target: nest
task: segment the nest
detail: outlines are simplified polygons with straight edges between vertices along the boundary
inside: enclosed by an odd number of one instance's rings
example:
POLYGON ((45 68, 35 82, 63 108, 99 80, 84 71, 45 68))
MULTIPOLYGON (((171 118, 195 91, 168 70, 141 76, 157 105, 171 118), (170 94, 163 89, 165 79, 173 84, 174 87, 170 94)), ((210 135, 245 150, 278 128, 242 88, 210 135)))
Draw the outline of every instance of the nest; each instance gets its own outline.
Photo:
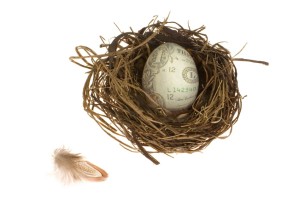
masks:
POLYGON ((123 32, 114 39, 109 45, 104 42, 99 46, 106 49, 106 53, 98 54, 88 47, 82 46, 76 47, 77 56, 71 57, 70 60, 81 66, 89 69, 88 76, 83 89, 83 106, 86 111, 101 127, 104 131, 128 150, 139 152, 156 164, 160 163, 153 157, 153 153, 190 153, 200 151, 217 138, 226 137, 230 134, 232 126, 237 122, 242 108, 242 97, 238 89, 237 71, 229 51, 220 44, 210 44, 206 35, 202 33, 204 26, 194 30, 184 28, 179 24, 175 22, 153 20, 145 27, 136 32, 123 32), (167 112, 164 108, 158 107, 154 108, 148 104, 150 96, 142 88, 142 72, 148 57, 154 49, 165 42, 172 42, 178 44, 186 49, 194 59, 198 71, 199 81, 199 88, 196 100, 183 116, 173 115, 167 112), (224 135, 227 130, 228 134, 224 135))

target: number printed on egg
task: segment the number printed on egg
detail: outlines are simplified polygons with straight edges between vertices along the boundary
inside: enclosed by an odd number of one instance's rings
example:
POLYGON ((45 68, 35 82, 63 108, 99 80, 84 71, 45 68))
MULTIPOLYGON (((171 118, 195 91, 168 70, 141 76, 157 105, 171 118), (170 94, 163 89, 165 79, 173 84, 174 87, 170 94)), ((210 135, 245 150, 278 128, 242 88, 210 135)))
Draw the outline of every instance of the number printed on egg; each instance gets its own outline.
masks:
POLYGON ((175 69, 177 68, 173 67, 169 67, 169 72, 175 72, 175 69))
POLYGON ((195 92, 197 89, 197 87, 170 87, 172 88, 167 88, 167 91, 170 93, 178 93, 176 92, 182 93, 191 92, 195 92))

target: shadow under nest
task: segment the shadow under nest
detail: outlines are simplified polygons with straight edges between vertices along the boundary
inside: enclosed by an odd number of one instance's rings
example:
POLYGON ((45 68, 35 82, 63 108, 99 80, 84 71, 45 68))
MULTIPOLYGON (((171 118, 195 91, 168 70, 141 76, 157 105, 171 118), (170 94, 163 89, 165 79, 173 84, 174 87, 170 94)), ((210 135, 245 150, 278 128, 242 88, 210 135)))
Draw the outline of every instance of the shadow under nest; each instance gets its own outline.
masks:
POLYGON ((160 163, 153 157, 153 153, 190 153, 200 151, 215 139, 219 137, 237 122, 242 106, 240 93, 238 88, 237 71, 229 51, 219 44, 210 44, 206 35, 202 33, 204 27, 193 30, 183 28, 180 24, 173 22, 154 22, 136 32, 124 32, 119 35, 109 44, 103 44, 99 47, 106 48, 107 54, 98 54, 88 47, 82 46, 75 47, 78 56, 69 58, 77 64, 89 69, 88 76, 83 89, 83 105, 88 114, 99 124, 104 131, 128 150, 140 152, 154 163, 160 163), (152 108, 148 102, 149 95, 142 88, 142 75, 144 66, 151 52, 157 47, 166 42, 172 42, 178 44, 186 49, 194 59, 198 71, 199 81, 199 88, 196 99, 191 107, 183 117, 167 114, 163 108, 152 108))

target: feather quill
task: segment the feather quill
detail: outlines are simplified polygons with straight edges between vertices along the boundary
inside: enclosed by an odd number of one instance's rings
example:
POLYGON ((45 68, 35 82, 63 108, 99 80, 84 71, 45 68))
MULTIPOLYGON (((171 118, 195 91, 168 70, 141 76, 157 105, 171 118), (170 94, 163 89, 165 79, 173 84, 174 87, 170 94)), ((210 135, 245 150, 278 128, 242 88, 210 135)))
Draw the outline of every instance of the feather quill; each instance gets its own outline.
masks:
POLYGON ((84 159, 79 153, 75 154, 64 148, 59 148, 54 151, 54 162, 57 174, 63 182, 67 183, 85 180, 90 181, 104 181, 108 176, 107 172, 104 170, 88 161, 84 160, 84 159))

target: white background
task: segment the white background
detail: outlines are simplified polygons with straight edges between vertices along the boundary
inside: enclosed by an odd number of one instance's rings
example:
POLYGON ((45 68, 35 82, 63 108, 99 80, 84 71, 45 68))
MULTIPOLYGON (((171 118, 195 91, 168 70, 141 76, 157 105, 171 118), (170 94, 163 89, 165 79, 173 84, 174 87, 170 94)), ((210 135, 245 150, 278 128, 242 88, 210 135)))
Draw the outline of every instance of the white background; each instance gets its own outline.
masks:
POLYGON ((13 0, 0 2, 0 119, 0 199, 144 199, 295 199, 299 199, 300 174, 299 155, 299 69, 299 11, 296 1, 217 1, 209 0, 203 1, 175 0, 155 1, 90 1, 55 1, 13 0), (114 22, 124 31, 129 31, 129 26, 136 30, 148 24, 154 15, 158 15, 160 20, 164 19, 171 10, 170 20, 178 22, 186 28, 189 21, 191 28, 197 28, 203 25, 211 43, 226 41, 222 44, 231 51, 233 55, 239 51, 246 42, 248 44, 239 57, 270 61, 269 67, 252 63, 236 62, 240 91, 244 96, 242 114, 230 137, 224 140, 216 140, 201 153, 176 155, 172 158, 162 155, 155 155, 161 164, 156 166, 141 155, 124 150, 118 143, 102 132, 100 128, 85 112, 82 107, 82 88, 86 78, 85 69, 71 63, 68 57, 75 55, 74 47, 78 45, 85 45, 99 52, 100 35, 111 41, 119 33, 114 22), (110 176, 104 183, 82 183, 66 186, 57 181, 53 175, 52 150, 63 145, 82 154, 90 161, 107 170, 110 176))

